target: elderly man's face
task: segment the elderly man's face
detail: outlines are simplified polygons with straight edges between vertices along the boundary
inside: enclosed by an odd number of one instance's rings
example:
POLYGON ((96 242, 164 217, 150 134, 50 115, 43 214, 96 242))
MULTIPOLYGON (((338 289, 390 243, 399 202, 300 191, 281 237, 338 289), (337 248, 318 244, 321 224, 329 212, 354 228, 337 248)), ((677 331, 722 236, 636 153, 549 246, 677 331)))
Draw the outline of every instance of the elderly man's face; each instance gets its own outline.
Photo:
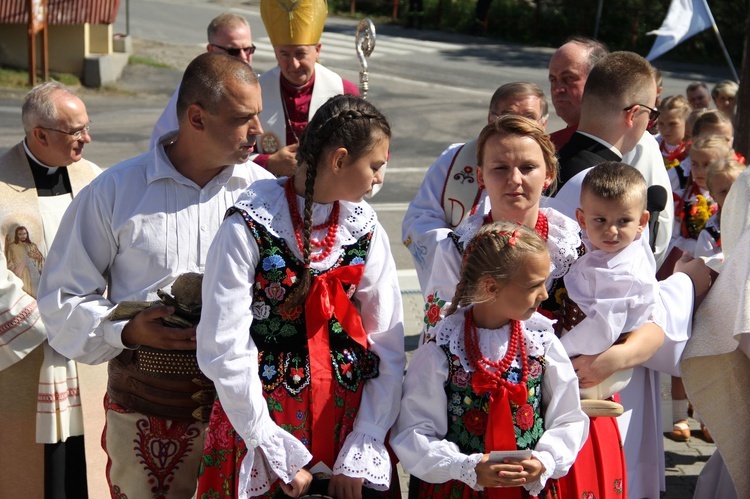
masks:
POLYGON ((532 95, 526 95, 524 96, 511 97, 497 102, 493 109, 490 110, 488 117, 488 123, 492 122, 501 116, 512 114, 525 117, 535 121, 544 129, 548 120, 543 116, 542 105, 542 101, 539 97, 532 95))
POLYGON ((321 49, 321 43, 314 45, 282 45, 274 47, 276 59, 282 74, 287 81, 292 85, 298 87, 306 85, 313 77, 317 60, 321 49))
POLYGON ((687 98, 692 109, 701 109, 708 108, 710 104, 710 95, 707 89, 702 87, 697 87, 696 89, 687 92, 687 98))
POLYGON ((574 42, 569 42, 558 49, 550 60, 549 69, 549 75, 551 99, 558 116, 570 126, 577 126, 580 120, 581 108, 581 100, 584 88, 589 72, 588 49, 580 43, 574 42))
POLYGON ((57 111, 57 122, 41 128, 46 132, 47 139, 44 152, 45 156, 44 161, 50 166, 67 166, 81 159, 84 146, 92 141, 88 131, 89 120, 84 103, 76 96, 63 92, 57 92, 51 96, 57 111))

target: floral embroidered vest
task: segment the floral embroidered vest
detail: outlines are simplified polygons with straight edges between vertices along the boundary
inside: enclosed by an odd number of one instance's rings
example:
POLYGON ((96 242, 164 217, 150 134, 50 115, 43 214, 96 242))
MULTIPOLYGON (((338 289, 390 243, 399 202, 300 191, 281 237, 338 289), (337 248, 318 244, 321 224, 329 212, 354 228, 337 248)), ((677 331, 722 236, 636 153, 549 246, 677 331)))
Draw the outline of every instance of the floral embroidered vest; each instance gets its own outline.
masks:
MULTIPOLYGON (((489 407, 489 394, 478 395, 472 390, 472 377, 474 373, 465 371, 458 357, 451 353, 447 345, 440 346, 448 358, 449 370, 449 379, 445 386, 448 403, 448 430, 444 439, 458 444, 461 452, 466 454, 485 453, 484 436, 487 430, 487 422, 489 407)), ((542 414, 542 395, 541 390, 546 364, 544 357, 528 356, 529 370, 527 383, 528 393, 527 403, 520 406, 510 402, 516 440, 517 449, 533 449, 544 432, 544 424, 542 414)), ((502 376, 512 382, 517 382, 521 377, 521 369, 512 366, 502 376)))
MULTIPOLYGON (((304 266, 292 252, 284 240, 273 235, 263 226, 254 221, 243 209, 231 208, 226 215, 240 212, 260 250, 260 261, 255 270, 252 311, 254 319, 249 331, 259 350, 259 372, 264 391, 269 394, 281 385, 292 395, 297 395, 310 384, 310 367, 304 307, 299 306, 289 311, 282 311, 281 306, 284 302, 284 298, 294 292, 298 275, 305 271, 304 266)), ((329 338, 333 373, 339 385, 353 392, 357 390, 363 381, 377 377, 379 360, 376 354, 361 347, 350 337, 334 315, 329 322, 329 338)), ((372 236, 371 231, 354 243, 345 247, 342 255, 331 268, 323 272, 311 270, 314 276, 345 265, 363 264, 372 236)), ((356 289, 352 283, 347 290, 350 297, 356 289)))

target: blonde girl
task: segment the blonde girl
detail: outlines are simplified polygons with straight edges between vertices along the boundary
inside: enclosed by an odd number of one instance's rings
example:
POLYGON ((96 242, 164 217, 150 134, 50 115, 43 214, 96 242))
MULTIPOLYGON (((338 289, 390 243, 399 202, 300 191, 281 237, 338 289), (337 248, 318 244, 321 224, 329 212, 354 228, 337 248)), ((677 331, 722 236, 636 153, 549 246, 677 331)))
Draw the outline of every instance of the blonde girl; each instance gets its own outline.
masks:
POLYGON ((535 311, 547 297, 546 282, 550 267, 550 257, 546 243, 533 231, 516 223, 498 222, 481 227, 466 248, 459 282, 447 317, 438 325, 436 337, 419 348, 412 359, 405 381, 400 415, 393 429, 391 443, 405 470, 419 478, 412 481, 414 497, 454 497, 475 498, 536 497, 545 498, 560 497, 556 479, 566 474, 586 438, 588 419, 580 408, 576 375, 564 349, 554 334, 551 321, 535 311), (496 455, 493 451, 519 451, 528 452, 496 455))

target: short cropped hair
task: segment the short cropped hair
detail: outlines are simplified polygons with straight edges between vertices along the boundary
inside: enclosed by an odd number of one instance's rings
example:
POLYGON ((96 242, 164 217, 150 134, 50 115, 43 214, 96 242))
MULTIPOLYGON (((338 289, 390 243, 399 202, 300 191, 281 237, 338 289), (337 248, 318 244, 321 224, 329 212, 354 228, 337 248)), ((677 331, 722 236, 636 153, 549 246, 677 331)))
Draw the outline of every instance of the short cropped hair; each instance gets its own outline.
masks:
POLYGON ((516 98, 521 98, 531 96, 539 98, 541 102, 542 119, 548 117, 549 111, 548 102, 543 90, 536 84, 529 82, 514 82, 501 85, 494 93, 490 102, 490 110, 494 109, 499 102, 509 99, 516 98))
POLYGON ((22 121, 25 133, 30 134, 33 129, 38 126, 55 127, 58 119, 58 114, 57 109, 52 99, 53 94, 60 92, 75 96, 75 94, 64 85, 56 81, 50 81, 38 85, 33 88, 26 94, 22 107, 22 121))
POLYGON ((721 176, 732 177, 735 179, 746 169, 747 166, 733 159, 722 158, 710 164, 708 167, 706 175, 706 180, 709 191, 713 189, 713 183, 716 178, 721 176))
POLYGON ((232 28, 239 26, 245 26, 250 29, 248 22, 243 16, 232 13, 223 13, 213 19, 209 24, 207 28, 207 38, 209 43, 213 43, 217 34, 223 29, 232 28))
POLYGON ((711 96, 714 100, 719 97, 720 94, 726 95, 731 98, 732 97, 736 97, 739 89, 739 85, 735 82, 730 80, 723 80, 715 85, 711 91, 711 96))
POLYGON ((186 69, 179 89, 176 107, 178 120, 182 121, 189 106, 197 103, 211 114, 216 114, 227 93, 227 83, 236 82, 258 85, 257 76, 249 65, 224 53, 212 52, 206 52, 193 59, 186 69))
POLYGON ((621 162, 609 161, 600 164, 591 169, 584 177, 581 188, 581 197, 586 194, 605 200, 624 202, 634 200, 642 205, 644 211, 647 205, 647 183, 642 174, 636 168, 621 162))
POLYGON ((587 57, 588 65, 588 71, 589 73, 598 62, 605 56, 609 54, 609 49, 604 43, 594 39, 578 35, 574 35, 565 40, 564 44, 571 43, 576 43, 585 47, 588 51, 587 57))
POLYGON ((655 87, 653 68, 649 62, 639 55, 632 52, 618 51, 604 56, 591 71, 586 82, 582 99, 582 108, 592 112, 602 113, 608 110, 620 111, 625 107, 635 104, 652 104, 643 101, 647 98, 649 85, 655 87))
POLYGON ((688 85, 686 89, 686 93, 694 91, 700 88, 701 88, 705 89, 708 93, 709 89, 708 86, 705 82, 701 81, 695 81, 688 85))
POLYGON ((691 107, 686 97, 680 94, 677 95, 669 96, 662 100, 661 104, 658 106, 659 112, 663 114, 669 111, 678 110, 683 120, 687 120, 687 118, 691 112, 691 107))

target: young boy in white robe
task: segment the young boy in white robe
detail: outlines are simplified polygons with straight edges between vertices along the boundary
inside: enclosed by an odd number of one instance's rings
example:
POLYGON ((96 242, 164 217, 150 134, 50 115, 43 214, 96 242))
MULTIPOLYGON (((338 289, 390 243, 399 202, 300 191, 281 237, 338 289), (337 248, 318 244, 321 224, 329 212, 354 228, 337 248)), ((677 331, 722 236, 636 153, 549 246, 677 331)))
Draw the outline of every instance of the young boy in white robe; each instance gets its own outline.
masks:
MULTIPOLYGON (((569 298, 576 303, 586 317, 564 334, 561 340, 570 356, 601 354, 629 332, 637 329, 647 322, 654 322, 664 329, 666 312, 659 298, 659 286, 655 276, 656 268, 653 254, 648 244, 647 228, 649 213, 646 209, 647 184, 640 172, 631 166, 617 162, 606 162, 594 167, 586 176, 581 187, 580 206, 576 211, 576 218, 584 234, 583 238, 587 252, 574 263, 564 280, 569 298)), ((632 374, 632 369, 618 372, 597 386, 581 390, 581 399, 606 399, 625 387, 632 374)), ((610 410, 622 410, 609 405, 610 410)))

